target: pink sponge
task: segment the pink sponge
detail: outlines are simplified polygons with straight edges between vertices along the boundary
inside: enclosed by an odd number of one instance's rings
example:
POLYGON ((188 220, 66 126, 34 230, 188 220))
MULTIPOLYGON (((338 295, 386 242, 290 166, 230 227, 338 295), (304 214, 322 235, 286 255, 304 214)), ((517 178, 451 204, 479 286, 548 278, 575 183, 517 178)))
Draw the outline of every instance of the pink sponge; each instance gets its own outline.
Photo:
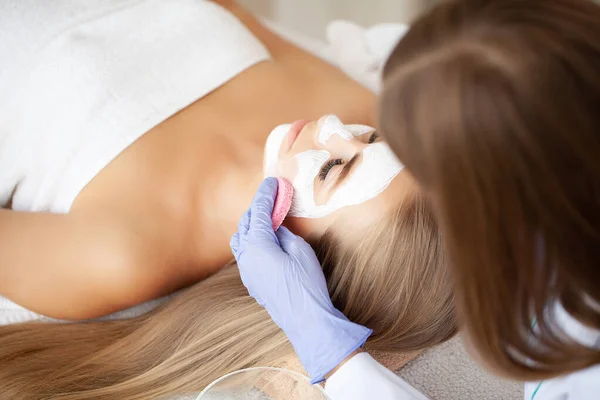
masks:
POLYGON ((288 213, 290 209, 292 203, 293 193, 293 188, 292 184, 288 181, 281 178, 277 178, 278 184, 278 191, 275 200, 272 216, 272 222, 273 230, 276 231, 280 227, 288 213))

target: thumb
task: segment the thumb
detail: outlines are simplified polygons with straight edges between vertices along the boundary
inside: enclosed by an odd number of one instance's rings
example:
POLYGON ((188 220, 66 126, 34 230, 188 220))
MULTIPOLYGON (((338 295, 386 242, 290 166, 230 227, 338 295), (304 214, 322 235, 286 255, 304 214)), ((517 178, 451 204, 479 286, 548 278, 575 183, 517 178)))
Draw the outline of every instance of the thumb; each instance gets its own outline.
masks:
POLYGON ((297 253, 301 251, 305 251, 307 248, 313 251, 309 244, 301 237, 291 232, 290 230, 283 226, 281 226, 276 233, 275 233, 282 249, 288 254, 292 254, 297 253))
POLYGON ((272 225, 272 213, 277 192, 278 186, 277 178, 266 178, 261 184, 253 200, 250 210, 250 218, 248 234, 250 237, 261 240, 264 239, 275 242, 277 241, 272 225))

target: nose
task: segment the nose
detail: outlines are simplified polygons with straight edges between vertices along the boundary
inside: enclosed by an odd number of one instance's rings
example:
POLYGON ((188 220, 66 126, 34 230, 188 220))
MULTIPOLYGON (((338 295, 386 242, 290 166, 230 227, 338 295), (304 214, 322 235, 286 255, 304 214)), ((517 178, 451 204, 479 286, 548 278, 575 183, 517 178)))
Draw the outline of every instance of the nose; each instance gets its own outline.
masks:
POLYGON ((325 145, 320 144, 325 149, 333 153, 342 155, 347 156, 352 156, 356 153, 361 151, 368 145, 358 137, 352 136, 348 138, 335 134, 330 136, 325 145))
POLYGON ((304 126, 292 147, 291 154, 295 154, 310 150, 326 150, 336 157, 351 157, 358 152, 362 151, 368 145, 362 135, 354 136, 364 132, 354 132, 350 130, 335 116, 327 115, 304 126))
POLYGON ((319 148, 323 148, 339 156, 350 157, 356 153, 362 151, 367 145, 360 134, 365 133, 361 131, 352 130, 345 126, 337 116, 331 115, 325 115, 317 121, 314 138, 315 143, 319 148))

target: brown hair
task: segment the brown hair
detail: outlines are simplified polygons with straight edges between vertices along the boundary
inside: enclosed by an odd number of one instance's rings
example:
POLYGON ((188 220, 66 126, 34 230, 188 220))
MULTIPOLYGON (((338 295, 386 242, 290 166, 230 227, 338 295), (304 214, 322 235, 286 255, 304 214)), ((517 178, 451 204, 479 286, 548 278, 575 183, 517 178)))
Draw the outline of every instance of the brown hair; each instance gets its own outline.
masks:
MULTIPOLYGON (((131 320, 69 324, 33 323, 0 327, 0 397, 14 399, 98 399, 115 398, 129 400, 154 398, 171 394, 198 392, 213 380, 230 371, 246 367, 276 365, 293 352, 285 337, 262 308, 248 295, 235 266, 227 266, 215 275, 186 290, 167 304, 151 313, 131 320)), ((367 349, 402 352, 408 352, 437 344, 451 337, 455 331, 452 295, 438 230, 427 204, 418 193, 410 196, 384 220, 371 227, 360 244, 351 248, 348 241, 328 233, 315 244, 326 275, 331 295, 336 306, 352 320, 372 328, 374 332, 367 345, 367 349)))
POLYGON ((600 362, 600 349, 583 346, 567 335, 555 321, 559 305, 585 326, 600 330, 600 6, 585 0, 467 0, 444 2, 417 21, 395 49, 384 70, 384 90, 381 101, 381 127, 389 143, 430 196, 444 236, 456 286, 455 294, 460 320, 466 326, 469 340, 489 366, 516 379, 541 379, 582 369, 600 362))

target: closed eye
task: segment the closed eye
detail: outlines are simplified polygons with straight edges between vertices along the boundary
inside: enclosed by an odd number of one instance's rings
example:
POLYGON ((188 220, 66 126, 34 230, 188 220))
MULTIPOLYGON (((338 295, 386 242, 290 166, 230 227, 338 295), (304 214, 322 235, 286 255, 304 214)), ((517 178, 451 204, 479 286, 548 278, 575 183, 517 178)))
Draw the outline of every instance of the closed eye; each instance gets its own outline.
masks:
POLYGON ((369 138, 368 143, 368 144, 372 144, 373 143, 379 138, 379 133, 378 135, 377 131, 374 131, 369 138))
POLYGON ((319 180, 324 181, 327 177, 332 168, 338 165, 342 165, 344 160, 340 159, 333 159, 326 162, 321 169, 320 173, 319 174, 319 180))

